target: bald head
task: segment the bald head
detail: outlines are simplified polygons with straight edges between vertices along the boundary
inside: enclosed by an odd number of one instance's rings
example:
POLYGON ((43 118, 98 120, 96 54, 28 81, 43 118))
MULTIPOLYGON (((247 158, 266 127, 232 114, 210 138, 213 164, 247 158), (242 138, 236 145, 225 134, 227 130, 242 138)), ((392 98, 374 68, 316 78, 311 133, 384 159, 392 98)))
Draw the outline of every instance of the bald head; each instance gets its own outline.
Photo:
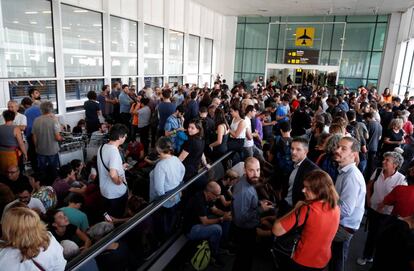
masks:
POLYGON ((216 182, 214 181, 212 181, 208 183, 206 187, 206 191, 212 193, 216 195, 219 195, 221 193, 221 189, 220 185, 216 182))
POLYGON ((258 183, 260 176, 260 164, 259 160, 253 157, 248 157, 245 161, 245 168, 246 178, 249 183, 253 185, 257 183, 258 183))

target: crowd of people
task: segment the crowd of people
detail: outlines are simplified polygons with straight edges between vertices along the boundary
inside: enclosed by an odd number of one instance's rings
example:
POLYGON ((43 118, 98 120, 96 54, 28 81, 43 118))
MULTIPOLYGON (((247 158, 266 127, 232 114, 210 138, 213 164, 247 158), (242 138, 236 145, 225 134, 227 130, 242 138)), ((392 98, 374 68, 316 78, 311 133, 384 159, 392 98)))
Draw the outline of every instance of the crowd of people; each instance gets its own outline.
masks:
POLYGON ((0 266, 10 266, 10 270, 63 270, 67 262, 89 248, 95 242, 145 208, 182 184, 191 181, 191 185, 165 202, 159 210, 84 266, 85 270, 130 270, 136 268, 179 228, 191 242, 208 240, 212 257, 211 263, 218 267, 226 266, 222 254, 234 255, 233 270, 252 270, 254 247, 270 252, 280 270, 345 270, 351 242, 356 231, 364 224, 368 232, 363 253, 357 262, 360 266, 372 263, 371 270, 413 270, 414 262, 413 228, 414 224, 414 135, 414 97, 406 96, 403 101, 386 89, 380 95, 375 88, 367 89, 361 85, 354 93, 341 88, 334 89, 308 84, 297 86, 290 82, 285 85, 271 81, 264 88, 258 82, 249 88, 242 82, 230 89, 224 80, 218 78, 212 88, 186 84, 135 90, 134 86, 118 83, 103 86, 100 93, 90 91, 84 104, 85 116, 73 129, 73 134, 85 134, 92 140, 99 134, 107 139, 97 150, 96 156, 85 162, 76 159, 65 165, 60 165, 59 154, 63 126, 54 113, 52 102, 41 99, 39 91, 33 88, 20 103, 9 101, 0 126, 0 177, 2 241, 0 245, 0 266), (216 174, 205 174, 194 181, 194 177, 203 169, 214 171, 211 164, 230 151, 231 155, 220 163, 226 172, 222 178, 215 179, 216 174), (286 253, 280 251, 281 239, 296 232, 297 244, 286 253))

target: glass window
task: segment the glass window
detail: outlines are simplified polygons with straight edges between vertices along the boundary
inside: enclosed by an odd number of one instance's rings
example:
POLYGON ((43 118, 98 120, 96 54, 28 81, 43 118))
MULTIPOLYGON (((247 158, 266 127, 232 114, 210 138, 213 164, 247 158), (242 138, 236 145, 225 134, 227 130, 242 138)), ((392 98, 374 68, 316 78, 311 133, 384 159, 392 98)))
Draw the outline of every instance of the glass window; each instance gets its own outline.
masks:
POLYGON ((10 0, 2 0, 0 5, 2 10, 0 22, 0 30, 2 38, 0 40, 0 77, 6 78, 21 77, 55 77, 53 37, 51 9, 51 2, 42 0, 22 0, 18 1, 10 0))
POLYGON ((102 14, 97 12, 92 11, 62 4, 61 6, 62 14, 63 56, 64 54, 64 68, 66 76, 103 76, 103 62, 102 39, 102 14))
POLYGON ((375 15, 363 15, 359 16, 347 16, 347 22, 375 22, 377 16, 375 15))
POLYGON ((237 25, 236 48, 243 48, 244 46, 244 39, 245 29, 246 25, 244 24, 239 24, 237 25))
POLYGON ((381 62, 382 54, 381 52, 373 52, 372 54, 370 68, 368 78, 376 79, 379 78, 379 74, 381 66, 381 62))
POLYGON ((111 15, 110 20, 111 35, 110 33, 111 41, 111 70, 112 75, 137 75, 137 22, 112 16, 111 15))
POLYGON ((234 84, 238 83, 240 82, 242 78, 242 74, 240 73, 234 73, 234 77, 233 78, 234 84))
POLYGON ((41 100, 49 100, 53 102, 56 108, 57 101, 56 96, 57 90, 56 85, 56 81, 50 80, 39 80, 37 81, 9 81, 9 87, 10 99, 20 102, 24 97, 28 97, 28 93, 31 88, 37 89, 40 93, 41 100))
POLYGON ((367 87, 369 88, 376 87, 378 86, 378 82, 379 81, 375 80, 368 79, 367 82, 367 87))
POLYGON ((388 22, 388 15, 378 15, 378 22, 388 22))
POLYGON ((186 79, 186 83, 189 83, 191 87, 192 84, 198 85, 198 75, 187 75, 186 79))
POLYGON ((158 87, 162 87, 163 85, 163 77, 144 77, 144 85, 147 87, 153 88, 158 87))
POLYGON ((333 24, 324 24, 323 29, 324 32, 323 37, 322 46, 322 50, 330 50, 332 36, 333 24))
POLYGON ((246 17, 238 17, 237 20, 238 23, 245 23, 246 19, 246 17))
POLYGON ((382 51, 385 39, 387 28, 387 24, 385 23, 378 23, 377 26, 374 40, 373 49, 382 51))
POLYGON ((339 24, 334 24, 334 29, 332 39, 332 45, 331 50, 341 50, 341 47, 343 39, 344 24, 342 23, 337 23, 339 24))
POLYGON ((203 67, 203 73, 212 73, 212 66, 213 48, 213 40, 209 39, 206 38, 204 44, 204 48, 203 67))
POLYGON ((98 94, 99 94, 104 84, 104 80, 102 79, 78 79, 74 80, 65 80, 65 92, 66 100, 76 100, 85 99, 88 92, 90 91, 94 91, 98 94))
POLYGON ((340 69, 340 77, 355 78, 365 78, 367 77, 369 62, 370 52, 343 52, 341 64, 340 69))
MULTIPOLYGON (((276 49, 277 49, 278 44, 279 28, 279 24, 271 24, 270 27, 269 45, 269 48, 276 49)), ((267 33, 266 35, 266 40, 267 38, 267 33)))
POLYGON ((244 47, 247 48, 265 48, 267 47, 268 25, 269 24, 246 24, 245 36, 244 41, 244 47))
POLYGON ((246 17, 246 23, 268 23, 270 21, 270 17, 266 17, 256 16, 252 17, 254 16, 250 17, 246 17))
POLYGON ((265 58, 266 50, 262 50, 246 49, 245 51, 244 49, 243 66, 243 72, 252 73, 264 73, 265 67, 265 58))
POLYGON ((329 65, 337 66, 340 65, 340 51, 331 51, 329 61, 329 65))
POLYGON ((183 85, 183 76, 169 76, 168 78, 168 82, 170 86, 172 86, 176 83, 178 85, 183 85))
POLYGON ((205 86, 207 85, 210 89, 211 85, 211 82, 212 76, 210 75, 205 74, 205 75, 200 76, 200 77, 201 86, 205 86))
POLYGON ((322 51, 319 58, 319 65, 328 65, 329 63, 329 51, 322 51))
POLYGON ((163 74, 163 56, 164 40, 163 42, 164 34, 164 29, 162 28, 149 25, 145 25, 144 28, 144 73, 151 75, 163 74))
POLYGON ((274 17, 271 17, 271 22, 277 22, 281 20, 282 19, 278 16, 274 17))
POLYGON ((240 72, 242 71, 243 55, 243 50, 241 49, 236 49, 235 62, 235 72, 240 72))
POLYGON ((199 63, 200 43, 200 37, 192 35, 190 35, 189 38, 189 42, 188 61, 188 73, 198 74, 199 70, 199 63))
POLYGON ((182 74, 183 72, 183 61, 184 39, 184 34, 180 32, 173 31, 169 31, 169 62, 167 68, 167 73, 170 74, 182 74))
POLYGON ((408 85, 409 81, 410 70, 413 57, 414 57, 414 39, 412 39, 408 42, 407 49, 405 55, 405 61, 404 61, 401 79, 401 86, 405 86, 408 85))
POLYGON ((267 63, 278 63, 276 62, 277 60, 277 50, 269 50, 268 53, 268 58, 267 63))
POLYGON ((375 23, 360 23, 362 24, 354 23, 348 23, 346 26, 345 41, 344 46, 344 50, 371 50, 374 36, 375 28, 375 23))
POLYGON ((358 78, 339 78, 339 82, 343 82, 343 85, 350 89, 357 89, 360 85, 366 86, 366 79, 358 78))

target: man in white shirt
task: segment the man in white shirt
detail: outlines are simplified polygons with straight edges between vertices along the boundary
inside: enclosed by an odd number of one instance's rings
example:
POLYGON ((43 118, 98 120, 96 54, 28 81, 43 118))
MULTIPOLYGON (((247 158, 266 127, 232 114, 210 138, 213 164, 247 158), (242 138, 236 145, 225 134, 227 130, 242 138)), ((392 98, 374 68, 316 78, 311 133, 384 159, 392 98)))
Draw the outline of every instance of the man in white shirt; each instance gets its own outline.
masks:
POLYGON ((109 215, 116 217, 122 217, 125 210, 128 197, 127 188, 127 184, 125 176, 125 168, 129 165, 123 163, 118 147, 126 141, 128 129, 124 124, 116 124, 109 130, 109 142, 98 149, 97 163, 100 180, 100 190, 104 199, 105 207, 109 215))
MULTIPOLYGON (((27 120, 26 116, 18 112, 19 106, 17 102, 13 100, 10 100, 7 105, 8 110, 13 111, 15 114, 15 118, 13 122, 14 125, 18 126, 21 130, 22 131, 24 131, 27 125, 27 120)), ((0 117, 0 124, 4 124, 5 122, 3 117, 1 115, 0 117)))

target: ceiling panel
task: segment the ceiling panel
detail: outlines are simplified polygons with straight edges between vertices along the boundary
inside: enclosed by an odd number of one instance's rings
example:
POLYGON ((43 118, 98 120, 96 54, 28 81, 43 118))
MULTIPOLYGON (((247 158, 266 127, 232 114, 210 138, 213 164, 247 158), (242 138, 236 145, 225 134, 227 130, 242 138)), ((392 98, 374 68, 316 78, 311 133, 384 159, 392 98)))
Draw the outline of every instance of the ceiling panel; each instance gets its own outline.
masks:
POLYGON ((414 6, 414 0, 326 0, 259 0, 211 0, 207 1, 203 0, 194 0, 202 5, 225 15, 242 16, 288 16, 301 15, 305 16, 326 15, 361 15, 388 14, 394 12, 405 12, 409 7, 414 6))

